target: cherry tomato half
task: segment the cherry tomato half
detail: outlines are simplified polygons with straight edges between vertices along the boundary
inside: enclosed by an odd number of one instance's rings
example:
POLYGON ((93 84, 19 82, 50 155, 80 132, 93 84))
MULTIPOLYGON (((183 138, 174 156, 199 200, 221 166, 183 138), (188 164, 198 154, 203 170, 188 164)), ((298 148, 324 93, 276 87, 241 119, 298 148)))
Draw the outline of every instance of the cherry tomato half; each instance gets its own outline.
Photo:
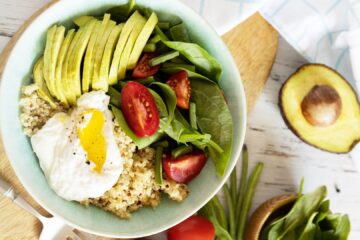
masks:
POLYGON ((182 222, 175 226, 167 230, 167 239, 170 240, 214 240, 215 238, 215 230, 212 223, 207 219, 200 216, 191 216, 191 217, 182 222))
POLYGON ((179 183, 186 183, 190 181, 194 178, 200 173, 206 162, 207 158, 204 152, 200 150, 196 150, 190 153, 185 154, 175 159, 172 158, 171 154, 166 154, 163 160, 163 168, 167 176, 171 179, 179 183))
POLYGON ((133 81, 129 81, 121 91, 121 108, 127 123, 137 136, 141 137, 150 136, 154 134, 158 130, 159 126, 159 114, 154 100, 151 94, 146 87, 139 83, 133 81))
POLYGON ((191 88, 189 78, 188 80, 188 75, 186 71, 182 70, 172 75, 171 76, 166 83, 174 90, 176 95, 177 101, 177 106, 183 109, 187 109, 189 108, 189 104, 191 92, 191 88))
POLYGON ((157 65, 152 67, 149 66, 149 60, 150 60, 156 56, 156 53, 144 53, 140 60, 137 64, 134 70, 133 69, 132 77, 137 78, 145 78, 151 76, 153 76, 159 70, 160 66, 161 65, 157 65))

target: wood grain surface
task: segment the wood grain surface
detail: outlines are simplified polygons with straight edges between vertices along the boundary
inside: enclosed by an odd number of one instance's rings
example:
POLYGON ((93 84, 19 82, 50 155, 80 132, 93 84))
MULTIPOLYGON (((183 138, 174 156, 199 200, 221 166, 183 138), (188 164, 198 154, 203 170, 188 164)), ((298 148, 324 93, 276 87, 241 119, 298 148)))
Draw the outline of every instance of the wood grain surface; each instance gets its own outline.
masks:
MULTIPOLYGON (((268 77, 275 58, 278 42, 278 36, 276 32, 259 14, 255 14, 245 21, 224 35, 223 38, 233 55, 239 68, 244 85, 247 97, 248 111, 254 106, 257 97, 260 93, 268 77)), ((12 203, 0 195, 0 239, 37 239, 41 230, 41 225, 34 217, 12 203)), ((0 175, 6 180, 14 186, 14 189, 44 215, 49 215, 29 196, 13 172, 0 143, 0 175)), ((39 10, 19 28, 18 32, 14 36, 12 31, 7 29, 9 37, 13 36, 4 49, 0 58, 0 75, 6 58, 17 39, 17 38, 30 22, 41 12, 52 3, 48 3, 39 10)), ((1 21, 0 23, 0 34, 1 32, 1 21)))

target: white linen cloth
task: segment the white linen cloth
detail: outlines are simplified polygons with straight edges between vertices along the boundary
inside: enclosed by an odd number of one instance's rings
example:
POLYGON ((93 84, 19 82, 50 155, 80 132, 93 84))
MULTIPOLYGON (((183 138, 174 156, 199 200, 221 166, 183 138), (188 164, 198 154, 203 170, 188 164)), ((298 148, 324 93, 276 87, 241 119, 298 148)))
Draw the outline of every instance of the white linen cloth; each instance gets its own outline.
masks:
POLYGON ((323 63, 335 69, 343 75, 353 86, 360 93, 360 0, 181 0, 186 4, 192 8, 207 20, 215 29, 219 34, 223 34, 234 27, 243 20, 258 10, 278 31, 290 44, 310 62, 323 63))

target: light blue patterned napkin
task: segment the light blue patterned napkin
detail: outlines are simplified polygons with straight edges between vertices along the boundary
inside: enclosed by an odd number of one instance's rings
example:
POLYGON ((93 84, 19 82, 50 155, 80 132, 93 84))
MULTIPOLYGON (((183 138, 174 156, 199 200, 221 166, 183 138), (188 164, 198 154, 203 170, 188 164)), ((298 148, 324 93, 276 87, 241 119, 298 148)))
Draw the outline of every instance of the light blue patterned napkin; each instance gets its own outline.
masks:
POLYGON ((223 34, 235 26, 243 20, 258 10, 297 51, 303 55, 308 61, 326 64, 338 70, 360 93, 360 0, 181 0, 191 7, 206 19, 216 29, 219 34, 223 34))

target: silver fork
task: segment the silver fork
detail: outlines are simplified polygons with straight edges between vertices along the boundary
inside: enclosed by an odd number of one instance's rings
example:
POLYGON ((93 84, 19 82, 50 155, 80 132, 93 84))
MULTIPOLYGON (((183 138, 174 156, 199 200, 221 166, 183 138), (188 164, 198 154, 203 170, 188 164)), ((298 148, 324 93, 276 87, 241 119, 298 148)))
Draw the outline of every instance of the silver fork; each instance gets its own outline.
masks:
POLYGON ((67 225, 61 220, 55 217, 45 217, 36 210, 15 192, 11 185, 5 181, 0 177, 0 193, 7 197, 19 206, 30 213, 37 218, 41 222, 43 226, 42 231, 40 235, 39 240, 81 240, 81 238, 75 233, 73 228, 67 225))

